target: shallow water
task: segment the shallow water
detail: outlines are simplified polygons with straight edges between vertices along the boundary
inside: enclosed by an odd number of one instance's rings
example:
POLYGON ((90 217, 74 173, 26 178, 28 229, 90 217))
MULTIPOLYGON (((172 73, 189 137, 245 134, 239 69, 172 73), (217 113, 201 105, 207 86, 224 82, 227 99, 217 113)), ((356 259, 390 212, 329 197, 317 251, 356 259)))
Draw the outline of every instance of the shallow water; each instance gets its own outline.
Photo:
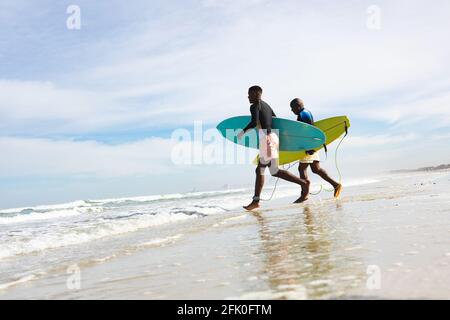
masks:
POLYGON ((0 298, 37 298, 76 299, 96 298, 181 299, 237 298, 250 299, 306 299, 391 298, 450 298, 450 174, 445 172, 427 174, 397 175, 379 182, 346 188, 340 201, 331 200, 329 194, 323 192, 304 205, 290 205, 299 191, 286 186, 276 193, 287 196, 263 204, 264 208, 253 214, 235 208, 248 200, 248 191, 234 190, 228 192, 169 196, 163 199, 153 197, 83 202, 59 206, 3 211, 0 215, 2 244, 0 259, 0 298), (71 289, 67 282, 73 274, 67 268, 75 264, 80 270, 80 289, 71 289))

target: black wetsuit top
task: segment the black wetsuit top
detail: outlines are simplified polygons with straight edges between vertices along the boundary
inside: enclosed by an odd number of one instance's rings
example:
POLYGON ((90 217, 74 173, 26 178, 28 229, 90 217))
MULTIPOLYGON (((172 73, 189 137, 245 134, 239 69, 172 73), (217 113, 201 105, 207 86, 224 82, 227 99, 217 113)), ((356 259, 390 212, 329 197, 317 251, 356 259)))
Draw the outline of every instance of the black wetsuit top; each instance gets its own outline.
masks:
POLYGON ((265 102, 261 100, 260 102, 255 103, 251 105, 250 110, 252 118, 250 123, 245 127, 244 132, 250 129, 255 128, 260 122, 261 128, 267 130, 267 134, 271 134, 272 124, 272 117, 276 117, 275 113, 269 105, 265 102))

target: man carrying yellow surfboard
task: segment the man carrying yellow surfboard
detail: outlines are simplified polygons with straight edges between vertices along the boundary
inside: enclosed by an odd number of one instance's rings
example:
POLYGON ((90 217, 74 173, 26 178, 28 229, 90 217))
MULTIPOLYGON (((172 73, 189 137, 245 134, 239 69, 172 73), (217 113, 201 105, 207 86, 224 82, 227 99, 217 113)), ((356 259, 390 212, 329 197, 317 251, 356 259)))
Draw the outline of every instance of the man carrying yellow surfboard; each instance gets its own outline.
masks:
POLYGON ((272 176, 300 185, 302 190, 310 190, 307 181, 292 174, 288 171, 280 169, 278 164, 279 152, 279 138, 272 130, 272 119, 276 116, 272 109, 267 103, 262 100, 262 88, 258 86, 254 86, 248 89, 248 98, 251 105, 250 110, 252 118, 250 123, 238 134, 238 138, 242 139, 246 132, 254 128, 258 127, 259 141, 259 159, 256 170, 255 192, 252 202, 243 208, 249 211, 259 208, 260 197, 264 183, 264 171, 268 166, 272 176))
MULTIPOLYGON (((318 151, 310 150, 312 151, 306 151, 306 157, 303 157, 299 162, 299 168, 300 178, 309 182, 302 186, 302 196, 294 203, 302 203, 309 199, 308 198, 310 193, 310 183, 307 172, 308 167, 311 167, 312 173, 319 175, 323 179, 328 182, 333 186, 334 190, 334 197, 338 198, 342 190, 342 185, 331 178, 325 170, 320 167, 320 159, 318 151)), ((299 98, 295 98, 295 99, 291 101, 290 106, 293 113, 297 116, 297 120, 314 126, 314 120, 311 112, 305 109, 303 101, 299 98)))

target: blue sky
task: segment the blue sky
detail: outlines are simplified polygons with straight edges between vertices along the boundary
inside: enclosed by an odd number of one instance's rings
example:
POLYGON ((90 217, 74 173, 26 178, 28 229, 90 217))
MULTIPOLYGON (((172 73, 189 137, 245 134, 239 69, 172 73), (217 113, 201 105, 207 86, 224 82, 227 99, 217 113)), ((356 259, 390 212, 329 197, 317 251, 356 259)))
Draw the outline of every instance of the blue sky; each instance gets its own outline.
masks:
MULTIPOLYGON (((0 148, 0 208, 60 202, 80 199, 116 197, 220 188, 224 185, 253 184, 252 165, 225 166, 213 165, 178 167, 171 162, 171 131, 180 128, 192 129, 194 121, 202 121, 207 129, 230 116, 249 113, 246 91, 250 85, 259 84, 265 89, 265 97, 279 116, 290 118, 288 103, 293 97, 301 97, 317 119, 346 114, 352 121, 351 134, 340 151, 344 176, 368 176, 393 169, 418 167, 450 162, 450 151, 445 147, 450 141, 450 46, 448 42, 450 3, 444 0, 434 1, 432 5, 426 1, 304 1, 236 0, 148 1, 39 1, 3 0, 0 4, 0 148), (67 30, 67 7, 74 4, 81 8, 81 30, 67 30), (366 27, 369 5, 377 5, 381 11, 380 30, 366 27)), ((333 173, 333 162, 323 163, 333 173)))

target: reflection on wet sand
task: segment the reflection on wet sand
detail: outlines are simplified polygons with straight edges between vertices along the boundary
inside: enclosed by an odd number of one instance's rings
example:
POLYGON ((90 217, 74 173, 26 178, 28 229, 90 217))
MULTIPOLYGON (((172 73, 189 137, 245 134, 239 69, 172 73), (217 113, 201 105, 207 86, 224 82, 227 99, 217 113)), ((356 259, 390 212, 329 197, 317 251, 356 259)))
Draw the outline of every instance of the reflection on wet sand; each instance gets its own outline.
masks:
MULTIPOLYGON (((264 255, 264 265, 261 276, 267 278, 268 285, 274 298, 287 299, 319 298, 336 292, 335 284, 336 278, 340 276, 340 267, 345 261, 339 261, 332 257, 332 252, 337 246, 334 242, 339 241, 334 230, 328 224, 327 214, 319 211, 314 214, 310 206, 304 206, 300 212, 275 218, 266 217, 260 212, 254 212, 253 215, 257 220, 260 226, 259 232, 262 246, 260 254, 264 255)), ((352 259, 348 259, 347 268, 351 268, 352 259)), ((358 267, 357 274, 362 275, 361 269, 358 267)), ((342 209, 340 204, 337 204, 336 210, 342 209)))

